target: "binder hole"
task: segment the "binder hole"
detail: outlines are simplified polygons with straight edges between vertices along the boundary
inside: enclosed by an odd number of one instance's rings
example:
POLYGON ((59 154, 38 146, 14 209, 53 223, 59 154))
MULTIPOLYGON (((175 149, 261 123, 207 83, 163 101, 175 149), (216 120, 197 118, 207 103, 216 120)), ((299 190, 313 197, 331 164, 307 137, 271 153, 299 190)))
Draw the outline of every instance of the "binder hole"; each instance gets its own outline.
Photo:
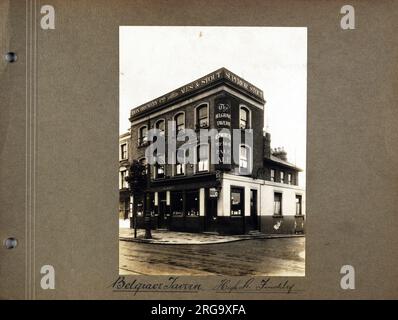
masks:
POLYGON ((5 60, 10 63, 12 63, 16 61, 17 60, 17 56, 16 53, 12 52, 8 52, 5 56, 5 60))
POLYGON ((4 242, 5 247, 8 249, 13 249, 17 246, 18 242, 15 238, 9 237, 11 238, 6 239, 4 242))

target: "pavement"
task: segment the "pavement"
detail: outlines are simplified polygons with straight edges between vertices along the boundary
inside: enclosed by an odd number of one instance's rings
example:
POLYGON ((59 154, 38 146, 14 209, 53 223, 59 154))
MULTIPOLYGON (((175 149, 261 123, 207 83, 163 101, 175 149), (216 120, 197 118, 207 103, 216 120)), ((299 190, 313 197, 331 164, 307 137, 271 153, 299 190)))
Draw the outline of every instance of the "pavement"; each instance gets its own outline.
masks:
POLYGON ((287 238, 300 237, 304 237, 304 235, 289 235, 265 234, 258 232, 254 232, 250 234, 240 235, 220 235, 213 233, 195 233, 175 232, 167 230, 151 230, 152 235, 152 239, 145 239, 145 229, 137 229, 137 238, 134 238, 134 229, 120 227, 119 230, 119 240, 124 241, 143 243, 178 245, 190 245, 213 244, 217 244, 226 243, 245 240, 287 238))

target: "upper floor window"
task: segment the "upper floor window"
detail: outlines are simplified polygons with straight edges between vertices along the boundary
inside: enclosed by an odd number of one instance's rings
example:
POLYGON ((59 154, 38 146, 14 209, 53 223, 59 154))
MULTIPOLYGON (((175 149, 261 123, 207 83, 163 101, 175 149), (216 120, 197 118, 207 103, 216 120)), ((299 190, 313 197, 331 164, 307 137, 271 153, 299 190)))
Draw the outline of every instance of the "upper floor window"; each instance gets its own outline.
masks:
POLYGON ((121 170, 120 172, 120 176, 119 187, 120 189, 127 188, 128 188, 128 183, 125 179, 127 176, 128 171, 126 170, 121 170))
POLYGON ((270 181, 275 181, 275 171, 276 170, 272 169, 270 171, 270 181))
POLYGON ((179 152, 177 152, 176 157, 175 174, 176 175, 184 175, 185 173, 185 152, 182 153, 180 150, 180 154, 179 152), (178 156, 179 155, 179 158, 178 156))
POLYGON ((301 215, 302 213, 302 196, 300 195, 296 195, 296 215, 301 215))
POLYGON ((144 173, 146 174, 147 172, 147 163, 146 158, 141 158, 139 161, 140 164, 145 167, 144 173))
POLYGON ((124 143, 120 145, 120 156, 121 160, 126 160, 127 158, 127 143, 124 143))
POLYGON ((249 174, 250 172, 250 148, 245 145, 241 145, 240 148, 239 168, 239 172, 245 174, 249 174))
POLYGON ((290 172, 288 175, 288 184, 292 184, 292 175, 290 172))
POLYGON ((280 182, 283 183, 284 183, 284 172, 282 171, 280 171, 280 182))
POLYGON ((196 108, 196 119, 197 123, 196 124, 198 128, 203 128, 208 127, 209 123, 208 114, 208 105, 206 104, 202 104, 196 108))
POLYGON ((164 135, 165 133, 165 120, 161 119, 163 120, 158 120, 155 124, 155 128, 159 130, 160 131, 160 135, 164 135))
POLYGON ((240 106, 240 112, 239 110, 240 118, 240 129, 249 129, 250 127, 250 112, 248 108, 244 106, 240 106))
POLYGON ((274 215, 282 215, 282 194, 280 193, 274 193, 274 215))
POLYGON ((165 168, 163 164, 156 164, 155 167, 155 178, 160 179, 160 178, 164 178, 165 176, 165 168))
POLYGON ((182 113, 178 113, 174 118, 174 119, 176 123, 176 128, 177 134, 182 130, 186 129, 185 128, 185 114, 181 112, 182 113))
POLYGON ((208 171, 209 169, 209 145, 207 144, 202 144, 197 147, 197 158, 198 170, 199 172, 204 171, 208 171))
POLYGON ((141 145, 147 142, 148 140, 148 133, 147 126, 142 126, 139 130, 139 135, 138 144, 141 145))

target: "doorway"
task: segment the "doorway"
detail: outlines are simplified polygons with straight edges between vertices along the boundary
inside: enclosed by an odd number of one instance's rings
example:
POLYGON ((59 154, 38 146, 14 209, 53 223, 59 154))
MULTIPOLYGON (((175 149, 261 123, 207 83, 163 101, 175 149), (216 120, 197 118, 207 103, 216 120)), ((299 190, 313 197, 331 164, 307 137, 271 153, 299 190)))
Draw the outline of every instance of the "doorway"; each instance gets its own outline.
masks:
POLYGON ((257 190, 250 189, 250 209, 251 221, 253 229, 254 230, 259 230, 258 216, 258 212, 257 207, 258 207, 257 198, 257 190))

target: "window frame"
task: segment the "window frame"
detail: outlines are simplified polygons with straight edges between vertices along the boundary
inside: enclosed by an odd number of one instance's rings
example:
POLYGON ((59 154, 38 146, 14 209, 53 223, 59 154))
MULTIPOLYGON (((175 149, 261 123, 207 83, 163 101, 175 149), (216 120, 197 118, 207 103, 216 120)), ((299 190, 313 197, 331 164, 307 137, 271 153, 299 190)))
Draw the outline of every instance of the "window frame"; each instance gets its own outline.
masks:
POLYGON ((155 170, 154 171, 154 178, 157 179, 164 179, 166 175, 165 172, 165 164, 163 164, 155 163, 154 166, 155 170), (162 168, 163 168, 163 176, 159 177, 159 169, 162 168))
POLYGON ((239 107, 239 129, 243 130, 247 129, 251 129, 252 127, 251 118, 251 109, 247 106, 243 104, 240 104, 239 107), (246 124, 245 128, 242 128, 241 122, 242 120, 241 116, 241 112, 242 110, 246 110, 247 111, 246 114, 247 119, 246 120, 246 124))
POLYGON ((198 129, 204 128, 208 128, 210 125, 210 117, 209 113, 210 113, 209 103, 207 102, 200 102, 194 109, 194 119, 195 127, 198 129), (205 118, 199 118, 199 110, 203 108, 206 108, 206 126, 201 126, 200 124, 200 120, 205 118))
POLYGON ((147 165, 148 164, 147 161, 146 157, 142 157, 138 159, 138 161, 140 164, 145 166, 145 172, 147 175, 148 170, 147 165), (145 162, 143 165, 142 161, 145 160, 145 162))
POLYGON ((128 158, 128 145, 127 141, 120 144, 120 160, 127 160, 128 158), (125 152, 126 156, 124 158, 124 154, 125 152), (124 148, 125 146, 125 150, 123 150, 124 148))
POLYGON ((185 130, 186 126, 186 118, 185 111, 180 111, 176 113, 173 117, 174 123, 175 121, 176 129, 176 135, 178 135, 178 134, 181 130, 185 130), (178 131, 177 117, 180 115, 184 116, 183 117, 183 128, 179 130, 178 131))
POLYGON ((240 186, 232 186, 231 184, 230 191, 230 217, 245 217, 245 188, 244 188, 240 186), (240 200, 239 206, 241 211, 240 214, 232 214, 233 210, 232 210, 233 205, 232 200, 232 193, 236 191, 234 190, 239 190, 240 200))
POLYGON ((125 179, 128 175, 128 169, 126 168, 124 169, 119 171, 119 189, 126 189, 128 188, 128 184, 126 180, 125 179))
POLYGON ((303 214, 302 205, 302 201, 303 197, 302 194, 296 194, 295 197, 296 202, 295 203, 295 215, 298 216, 302 216, 303 214), (297 213, 297 203, 298 205, 297 199, 300 199, 299 204, 300 204, 299 208, 300 207, 299 213, 297 213))
POLYGON ((141 146, 145 145, 148 141, 148 125, 143 125, 138 128, 138 145, 141 146), (144 136, 142 135, 142 131, 145 127, 146 131, 146 136, 144 136))
POLYGON ((178 160, 178 156, 177 158, 178 149, 177 152, 175 154, 175 159, 174 170, 173 175, 176 176, 184 176, 186 173, 186 166, 185 159, 186 159, 185 150, 184 153, 184 163, 179 163, 178 160), (181 165, 182 171, 182 173, 177 173, 178 164, 179 165, 181 165))
POLYGON ((251 161, 252 157, 252 150, 249 145, 243 144, 239 144, 239 173, 242 174, 250 174, 251 170, 251 165, 252 165, 251 161), (246 159, 247 167, 243 169, 242 169, 243 167, 241 165, 241 152, 243 146, 245 150, 246 148, 246 159), (243 171, 245 170, 246 172, 243 171))
POLYGON ((270 169, 270 180, 271 182, 275 182, 275 169, 270 169))
POLYGON ((210 144, 208 143, 201 143, 203 144, 199 144, 196 148, 196 156, 195 154, 196 160, 196 172, 194 173, 198 173, 209 172, 210 170, 210 144), (200 148, 203 146, 207 146, 207 169, 203 170, 199 170, 201 161, 200 160, 200 148))
POLYGON ((280 183, 284 183, 285 179, 285 172, 282 170, 280 170, 279 173, 279 177, 280 183))
POLYGON ((164 118, 163 118, 156 120, 154 123, 154 127, 155 129, 159 129, 158 126, 159 123, 163 122, 164 124, 164 128, 163 132, 162 130, 160 134, 164 136, 165 136, 166 132, 166 122, 164 118))
POLYGON ((283 216, 283 204, 282 206, 283 198, 283 194, 282 192, 274 191, 273 209, 273 216, 275 216, 279 217, 283 216), (276 212, 276 195, 278 195, 280 196, 279 200, 279 213, 276 212))

